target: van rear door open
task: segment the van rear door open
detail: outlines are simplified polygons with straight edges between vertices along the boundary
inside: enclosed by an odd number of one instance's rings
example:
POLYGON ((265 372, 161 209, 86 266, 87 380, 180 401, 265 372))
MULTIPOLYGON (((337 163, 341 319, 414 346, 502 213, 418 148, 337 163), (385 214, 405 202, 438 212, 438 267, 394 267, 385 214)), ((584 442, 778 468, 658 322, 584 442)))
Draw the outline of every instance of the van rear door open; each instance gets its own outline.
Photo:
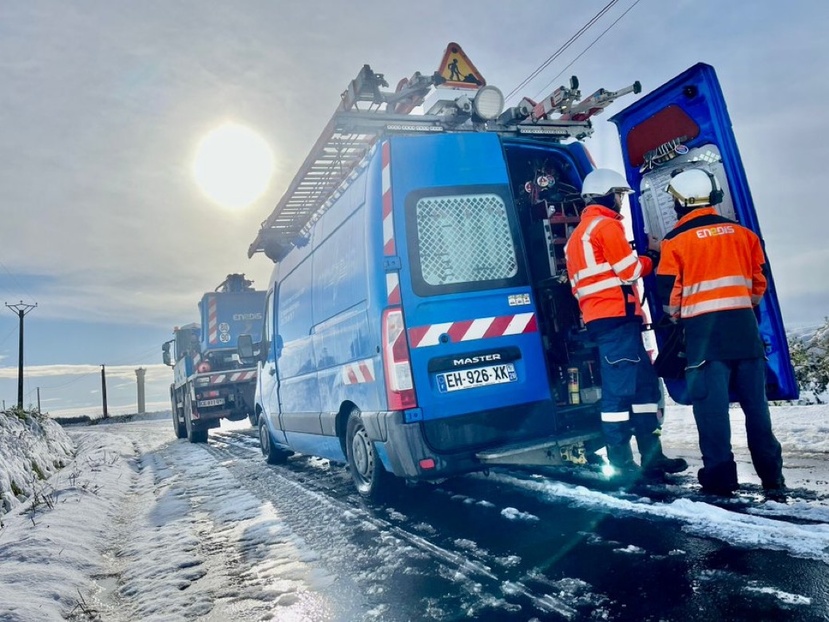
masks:
MULTIPOLYGON (((512 427, 520 438, 523 417, 533 418, 517 407, 511 416, 497 411, 523 404, 550 403, 550 391, 538 329, 538 320, 501 144, 496 135, 483 133, 394 138, 391 150, 391 169, 398 256, 401 260, 400 287, 418 409, 408 415, 428 422, 480 413, 479 428, 501 428, 500 434, 512 427)), ((545 418, 548 433, 553 431, 553 417, 548 405, 545 418)), ((486 440, 485 436, 464 441, 474 444, 486 440)))
MULTIPOLYGON (((721 90, 713 68, 700 62, 612 117, 619 131, 627 178, 637 193, 631 199, 632 223, 637 249, 648 248, 648 236, 661 240, 676 222, 672 199, 665 191, 673 171, 692 167, 702 168, 715 176, 724 190, 724 198, 718 209, 722 215, 733 219, 762 237, 757 216, 721 90)), ((796 399, 798 392, 773 278, 769 269, 768 289, 759 307, 760 332, 766 348, 768 398, 773 400, 796 399)), ((665 382, 672 397, 679 402, 688 403, 684 380, 670 380, 665 382)), ((647 298, 657 324, 662 312, 651 278, 646 284, 647 298)), ((657 328, 657 342, 661 347, 666 336, 657 328)))

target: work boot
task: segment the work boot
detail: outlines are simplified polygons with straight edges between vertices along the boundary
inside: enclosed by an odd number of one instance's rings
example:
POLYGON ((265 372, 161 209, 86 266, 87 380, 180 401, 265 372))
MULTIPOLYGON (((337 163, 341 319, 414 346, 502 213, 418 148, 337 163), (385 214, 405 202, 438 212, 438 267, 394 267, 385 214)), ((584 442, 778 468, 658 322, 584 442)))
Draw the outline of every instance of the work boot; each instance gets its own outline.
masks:
POLYGON ((630 442, 618 444, 607 444, 607 457, 614 471, 610 478, 622 481, 632 481, 638 479, 641 473, 638 465, 634 462, 630 442))
POLYGON ((766 499, 783 502, 785 502, 787 495, 787 489, 782 474, 772 480, 763 480, 762 485, 763 491, 766 499))
POLYGON ((730 496, 739 489, 736 464, 732 461, 698 469, 698 480, 704 493, 722 496, 730 496))
POLYGON ((681 458, 668 458, 663 452, 660 437, 655 433, 648 433, 646 434, 637 434, 636 437, 641 459, 643 473, 648 477, 660 477, 665 474, 673 474, 682 472, 688 468, 687 462, 681 458))

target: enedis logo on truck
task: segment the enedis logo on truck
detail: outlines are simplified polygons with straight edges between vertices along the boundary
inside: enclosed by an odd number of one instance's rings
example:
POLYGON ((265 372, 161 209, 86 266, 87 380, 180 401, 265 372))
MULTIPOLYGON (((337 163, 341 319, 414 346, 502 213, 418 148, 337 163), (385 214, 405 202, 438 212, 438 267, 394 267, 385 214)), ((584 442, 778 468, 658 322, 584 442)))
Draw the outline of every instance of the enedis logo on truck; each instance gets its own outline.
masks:
POLYGON ((233 320, 236 321, 261 320, 263 317, 262 313, 238 313, 233 315, 233 320))

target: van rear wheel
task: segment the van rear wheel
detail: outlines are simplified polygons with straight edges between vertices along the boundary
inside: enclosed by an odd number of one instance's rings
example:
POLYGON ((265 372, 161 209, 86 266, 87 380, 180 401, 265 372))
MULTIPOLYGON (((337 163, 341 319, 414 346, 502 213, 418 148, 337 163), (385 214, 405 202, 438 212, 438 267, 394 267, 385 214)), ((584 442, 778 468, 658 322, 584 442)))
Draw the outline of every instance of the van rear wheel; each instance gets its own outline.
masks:
POLYGON ((386 496, 391 486, 391 477, 385 470, 380 460, 373 442, 372 442, 362 421, 359 410, 355 409, 349 416, 346 433, 346 444, 349 469, 356 487, 361 496, 375 500, 380 500, 386 496))

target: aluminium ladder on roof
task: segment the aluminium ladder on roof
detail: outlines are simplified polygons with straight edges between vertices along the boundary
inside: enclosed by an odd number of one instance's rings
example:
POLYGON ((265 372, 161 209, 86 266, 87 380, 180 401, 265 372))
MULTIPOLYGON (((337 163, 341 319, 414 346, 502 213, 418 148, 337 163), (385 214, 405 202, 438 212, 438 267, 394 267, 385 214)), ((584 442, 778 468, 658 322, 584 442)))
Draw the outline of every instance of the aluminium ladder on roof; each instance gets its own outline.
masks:
MULTIPOLYGON (((307 236, 307 230, 340 188, 347 184, 353 172, 383 136, 393 134, 416 134, 449 131, 481 131, 473 126, 447 124, 446 116, 397 114, 380 111, 339 111, 333 115, 270 216, 263 222, 255 239, 248 249, 248 257, 266 250, 269 244, 275 243, 286 250, 299 239, 307 236)), ((562 122, 546 120, 529 125, 498 126, 487 128, 502 134, 523 135, 559 141, 564 138, 579 138, 590 133, 592 129, 589 123, 562 122)))
POLYGON ((284 245, 289 245, 306 233, 305 229, 332 196, 344 183, 382 135, 388 131, 442 131, 441 118, 434 116, 413 116, 370 111, 337 111, 326 126, 271 215, 261 224, 260 231, 248 250, 248 256, 263 250, 271 240, 284 245))

